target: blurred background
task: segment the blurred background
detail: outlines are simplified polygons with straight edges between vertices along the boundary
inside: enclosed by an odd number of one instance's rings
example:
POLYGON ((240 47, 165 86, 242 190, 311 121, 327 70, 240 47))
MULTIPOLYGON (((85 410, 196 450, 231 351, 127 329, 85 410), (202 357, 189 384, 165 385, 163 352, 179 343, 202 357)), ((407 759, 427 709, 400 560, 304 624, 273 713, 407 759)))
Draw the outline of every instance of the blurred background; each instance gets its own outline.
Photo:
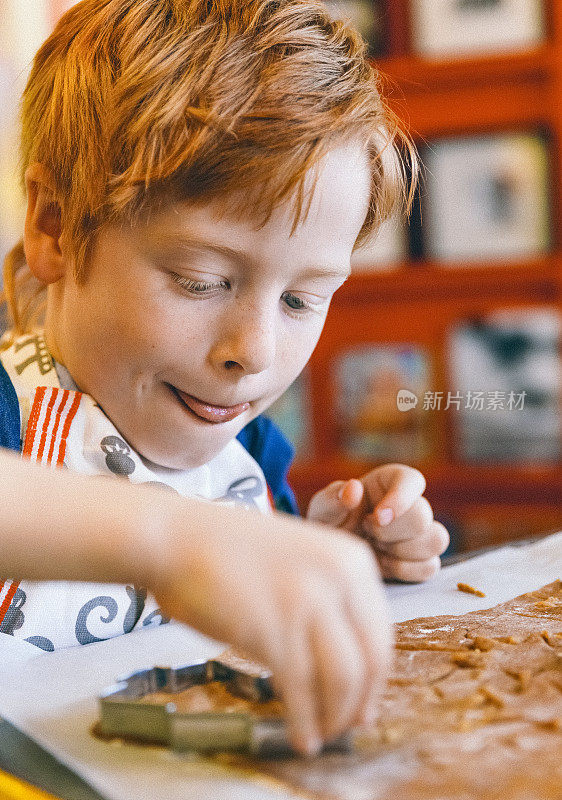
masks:
MULTIPOLYGON (((409 223, 396 219, 386 223, 375 241, 354 256, 352 277, 335 297, 324 333, 308 368, 270 412, 296 447, 296 460, 290 476, 303 512, 312 493, 331 480, 360 475, 376 464, 399 460, 422 469, 436 516, 452 531, 451 553, 562 530, 561 405, 560 335, 562 308, 562 250, 560 215, 562 204, 562 4, 557 0, 339 0, 325 3, 334 15, 352 20, 368 43, 370 55, 383 74, 388 100, 415 138, 424 166, 424 176, 409 223)), ((35 52, 70 3, 65 0, 0 0, 0 261, 22 235, 25 206, 17 180, 17 105, 35 52)))

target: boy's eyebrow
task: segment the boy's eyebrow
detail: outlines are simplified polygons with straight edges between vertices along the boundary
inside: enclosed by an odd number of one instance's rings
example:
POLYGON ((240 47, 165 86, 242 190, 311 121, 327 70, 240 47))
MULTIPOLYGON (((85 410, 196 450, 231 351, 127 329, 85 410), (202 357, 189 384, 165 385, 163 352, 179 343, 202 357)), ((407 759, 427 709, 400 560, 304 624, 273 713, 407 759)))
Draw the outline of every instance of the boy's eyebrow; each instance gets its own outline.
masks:
MULTIPOLYGON (((227 257, 240 263, 247 261, 247 255, 242 251, 223 244, 214 243, 189 235, 181 233, 159 233, 150 241, 151 245, 174 248, 180 251, 194 248, 206 249, 227 257)), ((350 268, 311 266, 303 271, 300 276, 304 278, 324 277, 344 279, 350 275, 350 268)))
POLYGON ((343 280, 349 277, 351 271, 350 268, 333 268, 311 267, 305 270, 298 276, 304 278, 335 278, 343 280))
POLYGON ((194 248, 206 249, 228 257, 239 262, 245 257, 243 252, 222 244, 215 244, 191 235, 176 233, 160 233, 150 240, 150 245, 154 245, 172 248, 179 250, 187 250, 194 248))

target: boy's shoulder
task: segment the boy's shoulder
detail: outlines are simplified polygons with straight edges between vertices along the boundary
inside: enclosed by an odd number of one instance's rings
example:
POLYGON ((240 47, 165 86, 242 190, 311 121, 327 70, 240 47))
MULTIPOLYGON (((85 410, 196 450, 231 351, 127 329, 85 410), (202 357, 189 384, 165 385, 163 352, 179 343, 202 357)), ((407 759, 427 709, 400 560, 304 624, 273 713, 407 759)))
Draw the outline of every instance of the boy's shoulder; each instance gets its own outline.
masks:
POLYGON ((17 451, 21 451, 20 426, 20 410, 19 403, 15 389, 0 359, 0 447, 17 451))
POLYGON ((298 515, 299 511, 295 497, 287 481, 287 473, 294 455, 294 448, 273 421, 264 416, 258 416, 241 431, 237 437, 243 446, 258 463, 263 471, 267 484, 271 491, 276 509, 284 512, 298 515))

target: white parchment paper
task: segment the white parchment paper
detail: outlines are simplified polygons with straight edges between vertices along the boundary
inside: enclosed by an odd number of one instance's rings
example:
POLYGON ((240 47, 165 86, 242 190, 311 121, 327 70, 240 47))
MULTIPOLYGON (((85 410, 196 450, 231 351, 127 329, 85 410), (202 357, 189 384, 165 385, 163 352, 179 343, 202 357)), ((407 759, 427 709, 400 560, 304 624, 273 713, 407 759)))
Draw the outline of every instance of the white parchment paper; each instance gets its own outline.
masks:
MULTIPOLYGON (((161 749, 101 742, 90 735, 89 728, 97 719, 97 695, 119 677, 156 664, 180 665, 210 658, 224 647, 179 624, 172 624, 140 631, 100 643, 39 655, 35 647, 6 635, 0 635, 0 714, 54 755, 110 800, 277 800, 294 795, 270 782, 256 783, 235 772, 193 758, 177 756, 161 749)), ((562 577, 562 532, 524 547, 507 547, 443 569, 436 578, 421 586, 403 585, 387 586, 387 592, 395 621, 438 614, 457 614, 489 607, 562 577), (485 592, 485 598, 464 594, 456 589, 457 580, 467 582, 485 592)))

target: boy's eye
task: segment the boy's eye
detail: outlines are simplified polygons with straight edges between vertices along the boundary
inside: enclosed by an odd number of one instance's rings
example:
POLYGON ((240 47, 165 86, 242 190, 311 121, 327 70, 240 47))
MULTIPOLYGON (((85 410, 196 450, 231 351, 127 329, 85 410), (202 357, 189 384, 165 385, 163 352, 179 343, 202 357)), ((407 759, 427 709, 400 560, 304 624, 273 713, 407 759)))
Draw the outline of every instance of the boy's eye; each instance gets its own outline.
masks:
POLYGON ((183 289, 194 294, 204 294, 211 293, 215 291, 229 286, 227 281, 208 282, 204 281, 193 280, 175 273, 171 273, 173 281, 183 289))
POLYGON ((310 310, 312 306, 308 303, 302 299, 295 295, 290 292, 283 292, 282 299, 290 309, 299 311, 306 310, 310 310))

